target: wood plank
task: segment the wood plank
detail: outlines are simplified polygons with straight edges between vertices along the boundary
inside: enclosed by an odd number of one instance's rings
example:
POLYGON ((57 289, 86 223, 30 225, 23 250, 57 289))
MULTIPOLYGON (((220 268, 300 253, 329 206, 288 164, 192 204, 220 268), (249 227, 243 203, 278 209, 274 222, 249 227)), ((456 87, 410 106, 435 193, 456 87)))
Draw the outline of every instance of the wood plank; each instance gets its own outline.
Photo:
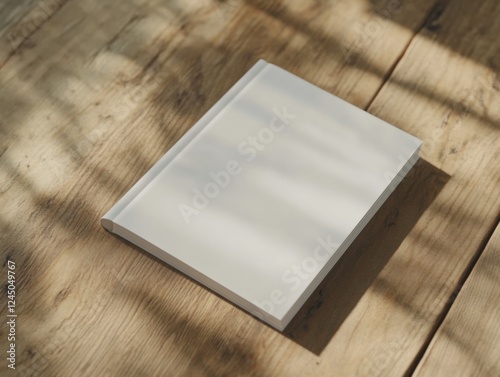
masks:
MULTIPOLYGON (((500 5, 494 1, 482 1, 481 3, 453 2, 433 15, 431 23, 415 38, 388 82, 382 89, 368 110, 423 139, 422 157, 452 177, 375 281, 373 291, 385 299, 387 303, 368 310, 373 322, 363 317, 356 330, 371 339, 377 338, 368 351, 364 375, 402 376, 407 364, 407 356, 422 353, 416 347, 431 335, 463 275, 482 247, 486 236, 496 224, 500 206, 500 109, 495 104, 500 101, 499 79, 500 43, 491 36, 498 34, 500 26, 494 21, 500 13, 500 5)), ((356 340, 354 347, 360 349, 362 340, 356 340)), ((414 366, 405 370, 411 372, 414 366)))
MULTIPOLYGON (((462 116, 461 96, 441 98, 462 90, 475 90, 475 82, 449 83, 436 90, 428 79, 416 80, 431 68, 425 54, 429 43, 437 65, 449 63, 448 69, 489 82, 492 73, 480 63, 496 56, 494 51, 480 50, 471 66, 458 55, 451 61, 447 41, 455 31, 427 31, 412 44, 391 82, 374 100, 371 111, 422 137, 433 150, 424 149, 424 157, 431 162, 422 164, 389 202, 369 231, 314 296, 285 337, 135 248, 105 233, 98 224, 99 217, 261 56, 362 107, 368 106, 437 1, 409 2, 396 11, 386 2, 375 2, 376 14, 364 0, 328 3, 235 1, 223 2, 103 1, 69 2, 30 36, 31 44, 21 46, 0 69, 0 133, 0 216, 2 257, 14 259, 19 269, 19 310, 24 321, 18 332, 20 375, 97 375, 262 376, 401 375, 408 369, 424 343, 459 276, 475 252, 498 207, 498 195, 492 177, 484 177, 487 166, 498 166, 498 156, 482 155, 498 149, 498 138, 483 116, 462 116), (450 254, 448 233, 464 245, 464 256, 450 254), (445 121, 463 122, 462 131, 456 134, 444 125, 436 137, 434 130, 445 121), (456 268, 442 265, 456 258, 456 268)), ((488 117, 496 116, 497 93, 484 92, 484 104, 488 117)), ((481 41, 495 31, 493 22, 474 40, 481 41)), ((466 15, 454 15, 457 30, 461 30, 466 15)), ((444 24, 453 26, 451 15, 442 15, 444 24)))
POLYGON ((458 294, 450 310, 431 343, 413 376, 434 376, 438 375, 469 376, 488 376, 495 377, 500 375, 500 305, 500 277, 499 273, 500 263, 500 226, 498 226, 473 270, 458 294))

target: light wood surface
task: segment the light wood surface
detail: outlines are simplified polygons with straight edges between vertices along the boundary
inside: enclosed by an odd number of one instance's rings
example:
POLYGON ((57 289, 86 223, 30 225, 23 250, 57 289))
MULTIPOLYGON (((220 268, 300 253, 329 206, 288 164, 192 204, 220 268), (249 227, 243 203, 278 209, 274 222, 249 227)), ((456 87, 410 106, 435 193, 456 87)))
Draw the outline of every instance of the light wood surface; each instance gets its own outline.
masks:
MULTIPOLYGON (((478 276, 498 273, 498 266, 481 267, 487 261, 498 260, 498 247, 485 246, 498 223, 500 208, 500 23, 500 5, 497 0, 465 1, 277 1, 49 0, 37 2, 7 0, 0 5, 0 223, 1 277, 7 281, 7 259, 17 263, 17 369, 13 372, 0 362, 1 375, 51 376, 401 376, 441 371, 455 375, 449 363, 457 359, 463 373, 483 365, 493 367, 481 370, 496 377, 492 354, 474 336, 446 337, 461 331, 455 327, 465 323, 497 335, 500 324, 491 317, 481 318, 477 302, 495 294, 494 283, 478 276), (103 231, 98 220, 259 57, 273 62, 424 140, 422 160, 400 185, 282 335, 132 245, 103 231), (450 350, 463 353, 448 359, 440 356, 450 350)), ((4 354, 7 349, 7 325, 0 326, 0 349, 4 354)), ((495 302, 484 300, 484 313, 495 314, 495 302)))
POLYGON ((452 375, 457 376, 500 376, 500 328, 499 324, 500 314, 500 275, 498 270, 500 265, 500 228, 498 226, 467 280, 459 292, 448 314, 433 339, 414 375, 419 376, 452 375))

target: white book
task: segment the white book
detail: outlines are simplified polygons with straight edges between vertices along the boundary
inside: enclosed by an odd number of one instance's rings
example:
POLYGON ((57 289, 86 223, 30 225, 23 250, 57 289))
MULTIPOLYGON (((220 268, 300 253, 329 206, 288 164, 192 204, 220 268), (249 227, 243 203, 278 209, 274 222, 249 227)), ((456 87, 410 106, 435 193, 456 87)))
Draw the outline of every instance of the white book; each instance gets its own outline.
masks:
POLYGON ((283 330, 325 276, 417 160, 421 143, 418 139, 323 90, 276 66, 260 60, 107 212, 100 222, 105 228, 139 246, 279 330, 283 330))

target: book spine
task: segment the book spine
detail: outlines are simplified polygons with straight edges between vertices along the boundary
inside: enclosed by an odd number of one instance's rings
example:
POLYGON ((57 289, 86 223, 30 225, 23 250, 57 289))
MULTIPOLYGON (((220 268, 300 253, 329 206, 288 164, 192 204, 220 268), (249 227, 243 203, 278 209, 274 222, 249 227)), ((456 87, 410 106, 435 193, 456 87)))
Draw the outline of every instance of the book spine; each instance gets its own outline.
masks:
POLYGON ((261 73, 268 64, 267 62, 261 59, 234 84, 177 142, 166 153, 112 208, 101 218, 101 225, 108 231, 113 232, 113 226, 114 220, 132 201, 143 189, 147 187, 162 170, 195 138, 233 99, 256 77, 261 73))

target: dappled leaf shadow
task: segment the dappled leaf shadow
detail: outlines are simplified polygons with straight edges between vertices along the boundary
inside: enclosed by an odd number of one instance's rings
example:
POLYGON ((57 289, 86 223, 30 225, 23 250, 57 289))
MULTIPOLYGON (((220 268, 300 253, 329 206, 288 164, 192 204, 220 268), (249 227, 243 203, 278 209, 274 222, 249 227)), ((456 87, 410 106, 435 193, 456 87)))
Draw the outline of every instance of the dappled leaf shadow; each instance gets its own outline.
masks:
MULTIPOLYGON (((38 289, 55 284, 52 277, 44 274, 50 264, 61 255, 83 253, 79 272, 86 275, 75 274, 72 284, 83 288, 79 298, 93 293, 87 291, 90 279, 99 281, 104 289, 110 284, 104 271, 114 271, 124 260, 125 249, 135 252, 141 249, 126 243, 110 241, 111 237, 99 229, 98 220, 105 210, 171 146, 245 72, 261 57, 320 85, 334 94, 351 94, 338 89, 345 69, 356 69, 373 75, 384 86, 388 68, 396 61, 371 62, 362 50, 354 50, 346 60, 344 43, 340 36, 329 33, 326 26, 314 21, 329 5, 325 2, 314 2, 302 13, 288 12, 284 2, 244 1, 191 13, 184 11, 180 1, 159 1, 154 11, 132 0, 125 3, 137 5, 127 21, 120 12, 115 35, 99 25, 100 15, 88 8, 76 12, 84 23, 97 18, 95 35, 105 32, 108 42, 99 51, 83 50, 81 58, 86 66, 72 69, 81 73, 80 83, 95 86, 91 78, 98 77, 103 86, 97 88, 87 103, 77 103, 70 98, 71 90, 63 91, 59 85, 68 80, 68 74, 54 64, 45 75, 32 77, 36 67, 45 63, 43 59, 36 60, 17 77, 20 89, 0 92, 6 110, 0 121, 0 170, 9 178, 2 194, 14 187, 22 187, 20 207, 28 210, 19 214, 19 222, 5 227, 10 234, 5 239, 4 255, 17 258, 24 266, 22 291, 39 293, 38 289), (25 142, 15 138, 15 129, 28 125, 36 138, 35 126, 30 119, 45 99, 58 120, 52 120, 47 134, 66 149, 58 158, 65 159, 69 153, 74 169, 53 192, 38 192, 36 183, 27 179, 18 156, 11 157, 9 143, 25 142), (96 105, 111 95, 105 90, 123 84, 121 94, 134 90, 147 92, 129 103, 130 111, 125 119, 114 119, 108 113, 115 104, 110 101, 104 109, 96 105), (82 153, 81 142, 85 135, 74 131, 86 125, 83 115, 102 113, 97 122, 109 121, 109 131, 82 153), (102 67, 89 65, 102 51, 120 56, 139 67, 132 77, 122 77, 122 72, 107 71, 102 67), (157 36, 148 28, 135 28, 148 21, 144 15, 157 10, 159 15, 171 12, 175 17, 164 21, 178 27, 175 33, 157 36), (197 25, 223 23, 222 31, 209 37, 196 32, 197 25), (141 41, 145 48, 139 52, 127 48, 129 38, 141 41), (305 42, 297 45, 289 41, 297 35, 305 42), (82 242, 78 248, 68 250, 70 242, 82 242), (167 56, 161 52, 172 44, 176 45, 167 56), (117 174, 127 168, 126 178, 117 174), (126 35, 119 35, 121 28, 127 28, 126 35), (222 10, 226 18, 215 18, 222 10), (27 97, 27 93, 35 93, 37 97, 27 97)), ((390 197, 293 320, 284 333, 295 342, 316 354, 320 354, 415 224, 448 180, 447 174, 422 160, 390 197)), ((226 365, 249 367, 259 376, 266 376, 266 366, 243 361, 248 358, 254 360, 255 352, 244 344, 260 334, 247 334, 238 344, 224 343, 221 333, 174 317, 173 310, 159 299, 148 296, 147 288, 124 289, 124 297, 147 295, 147 315, 160 327, 162 340, 174 333, 179 334, 180 349, 189 359, 195 369, 209 368, 207 373, 220 376, 219 371, 231 372, 226 365), (211 364, 203 358, 208 349, 214 360, 211 364), (190 337, 201 337, 198 345, 189 343, 190 337)), ((498 71, 498 61, 480 49, 470 48, 476 39, 484 43, 489 38, 498 12, 492 12, 477 34, 461 31, 472 38, 453 45, 449 39, 439 39, 441 10, 426 21, 427 34, 442 45, 498 71)), ((394 78, 393 83, 413 94, 452 109, 462 105, 446 94, 394 78)), ((24 308, 31 321, 42 325, 53 312, 52 302, 31 299, 24 308)), ((38 40, 35 32, 32 44, 20 46, 12 60, 55 42, 49 40, 38 40)), ((414 14, 403 12, 392 20, 412 30, 418 23, 414 14)), ((498 127, 498 121, 486 113, 471 112, 471 116, 490 128, 498 127)), ((37 354, 29 345, 36 340, 27 333, 22 342, 28 364, 37 354)), ((59 370, 55 353, 42 373, 51 377, 59 370)), ((133 360, 127 360, 116 373, 139 372, 133 360)), ((358 106, 368 108, 372 98, 365 96, 348 98, 358 106)), ((133 265, 139 275, 146 269, 136 261, 153 257, 141 251, 133 265)), ((235 308, 225 309, 229 319, 235 308)), ((498 90, 498 82, 494 81, 491 90, 498 90)), ((497 41, 490 41, 493 49, 498 47, 497 41)), ((28 159, 44 158, 38 153, 28 159)), ((102 339, 102 334, 95 333, 96 339, 102 339)), ((123 299, 122 306, 132 304, 123 299)))

